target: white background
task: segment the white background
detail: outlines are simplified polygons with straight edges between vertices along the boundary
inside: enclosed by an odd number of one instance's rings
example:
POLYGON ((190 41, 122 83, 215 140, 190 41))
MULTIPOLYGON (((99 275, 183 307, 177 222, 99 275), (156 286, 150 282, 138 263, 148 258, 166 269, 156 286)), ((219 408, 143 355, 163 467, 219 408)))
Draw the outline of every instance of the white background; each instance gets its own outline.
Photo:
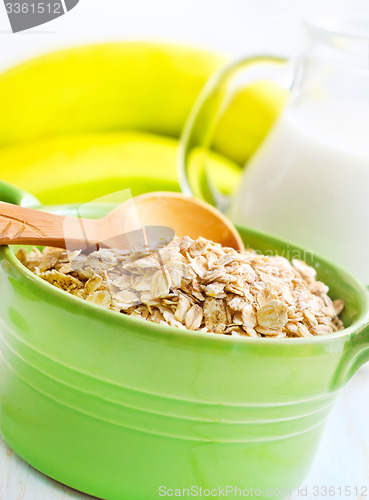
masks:
MULTIPOLYGON (((0 3, 0 69, 10 66, 32 55, 75 44, 109 40, 136 39, 172 41, 211 48, 238 56, 255 52, 291 55, 300 49, 301 43, 299 24, 304 17, 341 12, 361 14, 369 13, 369 0, 199 0, 81 0, 76 8, 64 16, 43 26, 18 34, 12 34, 4 8, 0 3)), ((329 420, 317 460, 306 483, 342 486, 369 485, 369 404, 368 400, 369 370, 364 368, 345 390, 329 420)), ((30 469, 3 445, 0 437, 0 500, 45 500, 73 498, 83 498, 76 493, 60 487, 30 469)))
POLYGON ((4 7, 0 4, 0 68, 11 65, 29 56, 68 45, 105 40, 130 39, 153 39, 163 41, 172 41, 211 48, 237 55, 248 54, 254 52, 270 52, 291 55, 300 48, 299 26, 301 18, 343 12, 355 12, 360 14, 369 11, 369 0, 80 0, 79 4, 67 14, 51 22, 23 33, 12 34, 4 7))

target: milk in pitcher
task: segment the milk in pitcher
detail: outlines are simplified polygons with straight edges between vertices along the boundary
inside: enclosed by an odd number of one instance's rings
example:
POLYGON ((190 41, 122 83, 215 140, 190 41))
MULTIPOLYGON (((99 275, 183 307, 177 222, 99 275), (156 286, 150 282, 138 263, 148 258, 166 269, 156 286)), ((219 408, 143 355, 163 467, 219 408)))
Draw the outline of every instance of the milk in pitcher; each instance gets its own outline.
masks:
POLYGON ((299 106, 287 107, 261 147, 246 167, 241 184, 228 213, 233 221, 259 228, 303 245, 340 264, 369 285, 369 107, 351 102, 347 103, 309 104, 299 106))

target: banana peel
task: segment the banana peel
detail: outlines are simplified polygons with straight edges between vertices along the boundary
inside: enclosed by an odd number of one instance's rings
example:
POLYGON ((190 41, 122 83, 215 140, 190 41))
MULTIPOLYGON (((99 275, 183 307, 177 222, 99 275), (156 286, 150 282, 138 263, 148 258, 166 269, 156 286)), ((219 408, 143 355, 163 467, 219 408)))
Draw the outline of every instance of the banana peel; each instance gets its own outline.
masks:
MULTIPOLYGON (((18 146, 0 149, 0 165, 16 165, 16 169, 4 169, 1 174, 2 180, 12 183, 32 193, 45 205, 64 203, 83 203, 115 191, 130 188, 133 196, 149 191, 161 190, 180 191, 176 173, 177 139, 136 132, 77 134, 44 140, 34 141, 18 146)), ((219 155, 212 153, 208 161, 216 183, 226 195, 232 192, 239 179, 240 171, 239 166, 219 155)))
POLYGON ((231 103, 217 125, 216 134, 214 138, 214 149, 226 157, 230 158, 239 165, 244 166, 263 141, 265 137, 283 108, 286 102, 288 96, 288 92, 270 81, 261 80, 235 94, 231 103))
POLYGON ((41 138, 64 134, 101 131, 138 130, 178 138, 195 99, 208 77, 225 62, 226 58, 220 55, 200 50, 166 44, 132 42, 128 43, 111 43, 79 47, 47 54, 19 65, 0 75, 0 108, 6 119, 0 121, 0 147, 41 138))
MULTIPOLYGON (((153 189, 179 190, 176 163, 177 140, 199 92, 209 77, 228 61, 225 56, 197 49, 167 44, 139 42, 120 42, 78 47, 48 54, 21 64, 0 75, 0 108, 5 119, 0 121, 0 178, 34 193, 45 203, 83 202, 115 190, 130 187, 134 195, 153 189)), ((215 169, 215 182, 225 192, 231 192, 239 179, 240 169, 236 164, 243 165, 262 141, 284 104, 286 93, 272 83, 260 82, 240 92, 220 122, 215 143, 217 153, 211 159, 215 169)))

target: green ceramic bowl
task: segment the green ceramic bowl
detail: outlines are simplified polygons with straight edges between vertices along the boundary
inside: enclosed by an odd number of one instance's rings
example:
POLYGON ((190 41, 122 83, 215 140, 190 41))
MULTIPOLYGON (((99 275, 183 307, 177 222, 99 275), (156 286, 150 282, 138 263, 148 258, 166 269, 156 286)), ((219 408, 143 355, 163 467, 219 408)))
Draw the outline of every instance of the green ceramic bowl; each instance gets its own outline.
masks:
MULTIPOLYGON (((149 500, 158 498, 167 489, 237 487, 243 489, 260 488, 260 497, 277 498, 284 495, 279 490, 294 488, 302 481, 314 456, 326 419, 340 390, 369 354, 369 295, 365 287, 344 271, 316 256, 306 253, 305 258, 316 267, 319 277, 330 286, 332 298, 341 297, 347 303, 344 315, 345 331, 311 339, 264 340, 200 334, 144 322, 103 309, 69 295, 36 277, 17 261, 10 247, 0 249, 0 316, 1 320, 0 411, 0 430, 11 447, 30 464, 49 476, 74 488, 105 499, 149 500)), ((291 257, 304 255, 299 248, 254 230, 238 228, 246 244, 262 251, 271 251, 291 257)), ((2 199, 29 205, 33 201, 14 190, 3 189, 2 199)))

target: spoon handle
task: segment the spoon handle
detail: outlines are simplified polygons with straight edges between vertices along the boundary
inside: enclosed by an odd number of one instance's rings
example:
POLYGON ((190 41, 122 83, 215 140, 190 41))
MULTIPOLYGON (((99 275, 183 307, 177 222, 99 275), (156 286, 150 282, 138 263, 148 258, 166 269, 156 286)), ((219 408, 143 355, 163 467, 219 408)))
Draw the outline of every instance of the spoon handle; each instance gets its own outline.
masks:
POLYGON ((85 230, 87 225, 91 238, 91 230, 95 224, 95 220, 81 219, 73 217, 67 217, 37 210, 23 207, 4 202, 0 202, 0 245, 17 244, 26 245, 49 246, 64 248, 68 245, 68 249, 78 248, 82 248, 86 246, 85 230))

